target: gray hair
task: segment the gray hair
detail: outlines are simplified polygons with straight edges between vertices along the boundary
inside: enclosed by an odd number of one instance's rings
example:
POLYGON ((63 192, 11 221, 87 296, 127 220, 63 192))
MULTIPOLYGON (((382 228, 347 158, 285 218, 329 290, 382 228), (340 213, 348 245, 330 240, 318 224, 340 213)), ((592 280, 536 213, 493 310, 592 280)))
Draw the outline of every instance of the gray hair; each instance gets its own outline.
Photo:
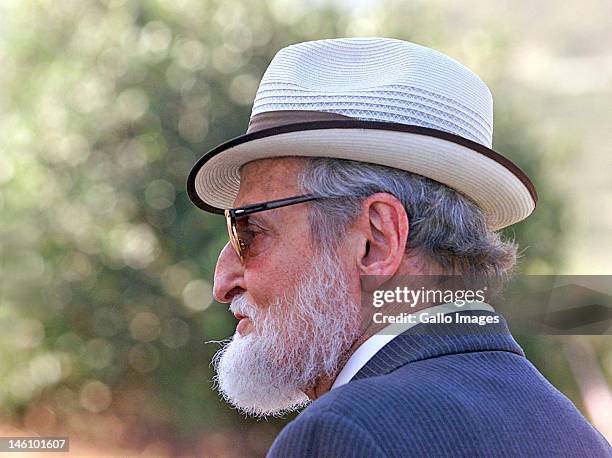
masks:
POLYGON ((305 192, 342 199, 323 199, 312 202, 310 211, 311 235, 320 246, 338 247, 352 220, 360 213, 363 200, 374 193, 383 192, 391 194, 400 200, 409 216, 409 232, 406 250, 407 255, 418 254, 440 266, 447 275, 457 275, 484 280, 492 287, 499 286, 509 279, 517 260, 517 244, 513 241, 504 241, 499 235, 488 228, 483 213, 473 201, 445 185, 425 177, 397 169, 367 163, 327 158, 308 158, 305 167, 301 172, 298 183, 305 192))

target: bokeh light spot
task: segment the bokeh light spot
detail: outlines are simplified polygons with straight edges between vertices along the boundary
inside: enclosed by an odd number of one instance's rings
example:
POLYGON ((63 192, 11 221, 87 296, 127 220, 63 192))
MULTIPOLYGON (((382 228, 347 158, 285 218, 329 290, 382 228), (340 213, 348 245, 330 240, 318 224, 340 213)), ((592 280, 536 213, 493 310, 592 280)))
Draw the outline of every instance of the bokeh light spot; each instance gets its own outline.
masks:
POLYGON ((131 321, 129 327, 132 337, 137 340, 144 342, 148 342, 154 340, 159 336, 160 328, 160 321, 156 314, 149 312, 139 312, 131 321))
POLYGON ((110 406, 112 399, 112 395, 111 391, 107 385, 99 381, 95 380, 96 381, 91 381, 84 384, 80 391, 79 395, 80 405, 85 409, 93 413, 99 413, 105 410, 110 406))
POLYGON ((208 308, 212 302, 212 287, 210 283, 201 279, 197 279, 189 282, 184 289, 182 295, 184 305, 189 309, 193 311, 202 311, 208 308))
POLYGON ((168 347, 173 349, 182 347, 188 342, 190 335, 189 327, 187 323, 179 318, 173 318, 164 322, 161 331, 161 341, 168 347))
POLYGON ((159 364, 159 352, 156 347, 147 343, 142 344, 136 344, 128 351, 128 361, 131 367, 137 371, 143 373, 148 373, 155 369, 159 364))
POLYGON ((161 210, 170 207, 174 203, 176 191, 173 185, 168 180, 159 179, 151 182, 147 187, 145 191, 145 198, 148 205, 155 209, 161 210))

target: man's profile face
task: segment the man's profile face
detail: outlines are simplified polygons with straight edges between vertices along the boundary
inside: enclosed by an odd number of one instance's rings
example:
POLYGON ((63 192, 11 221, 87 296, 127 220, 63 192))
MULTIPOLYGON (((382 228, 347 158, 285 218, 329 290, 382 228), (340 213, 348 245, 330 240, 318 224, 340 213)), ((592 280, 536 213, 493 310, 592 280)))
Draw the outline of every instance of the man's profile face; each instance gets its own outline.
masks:
MULTIPOLYGON (((250 301, 263 308, 267 307, 270 302, 296 283, 313 253, 313 248, 309 230, 308 215, 306 203, 253 214, 249 219, 255 234, 243 267, 239 259, 228 244, 219 256, 215 276, 215 298, 221 302, 229 302, 236 293, 242 290, 250 301)), ((256 161, 245 165, 241 172, 241 181, 239 193, 234 203, 236 207, 293 196, 300 194, 296 182, 299 171, 303 164, 303 160, 286 158, 256 161)))
MULTIPOLYGON (((254 415, 274 415, 303 406, 309 400, 303 392, 315 384, 318 378, 335 373, 347 351, 358 336, 360 323, 359 294, 355 292, 355 278, 341 254, 317 245, 311 236, 307 203, 256 213, 249 221, 255 235, 243 263, 228 244, 220 254, 215 274, 214 295, 219 302, 231 302, 230 310, 238 317, 243 317, 232 340, 217 353, 215 360, 218 386, 224 397, 238 408, 254 415)), ((293 158, 258 160, 248 164, 242 170, 240 191, 235 202, 236 207, 303 194, 296 181, 305 160, 293 158)))

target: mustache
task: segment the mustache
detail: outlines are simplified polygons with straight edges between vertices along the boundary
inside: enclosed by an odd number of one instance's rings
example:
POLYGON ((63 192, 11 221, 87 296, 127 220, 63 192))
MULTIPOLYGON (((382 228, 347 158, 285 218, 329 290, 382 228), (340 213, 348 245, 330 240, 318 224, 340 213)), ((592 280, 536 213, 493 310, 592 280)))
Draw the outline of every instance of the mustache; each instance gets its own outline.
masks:
POLYGON ((231 302, 229 308, 232 313, 237 313, 249 317, 252 321, 258 313, 257 307, 247 299, 245 292, 234 297, 231 302))

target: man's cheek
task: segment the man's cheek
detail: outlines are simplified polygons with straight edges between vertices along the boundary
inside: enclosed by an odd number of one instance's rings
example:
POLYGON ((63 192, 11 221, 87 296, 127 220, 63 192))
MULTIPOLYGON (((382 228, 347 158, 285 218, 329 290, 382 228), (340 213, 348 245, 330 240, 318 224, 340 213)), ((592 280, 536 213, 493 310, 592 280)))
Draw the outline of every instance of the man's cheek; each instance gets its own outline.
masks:
POLYGON ((299 270, 294 271, 289 264, 280 269, 276 268, 268 269, 263 260, 253 260, 253 268, 249 265, 244 274, 245 284, 248 293, 252 299, 254 304, 258 309, 265 310, 272 304, 280 298, 286 296, 288 292, 293 291, 297 280, 301 277, 299 270), (266 267, 265 274, 259 269, 256 267, 266 267))

